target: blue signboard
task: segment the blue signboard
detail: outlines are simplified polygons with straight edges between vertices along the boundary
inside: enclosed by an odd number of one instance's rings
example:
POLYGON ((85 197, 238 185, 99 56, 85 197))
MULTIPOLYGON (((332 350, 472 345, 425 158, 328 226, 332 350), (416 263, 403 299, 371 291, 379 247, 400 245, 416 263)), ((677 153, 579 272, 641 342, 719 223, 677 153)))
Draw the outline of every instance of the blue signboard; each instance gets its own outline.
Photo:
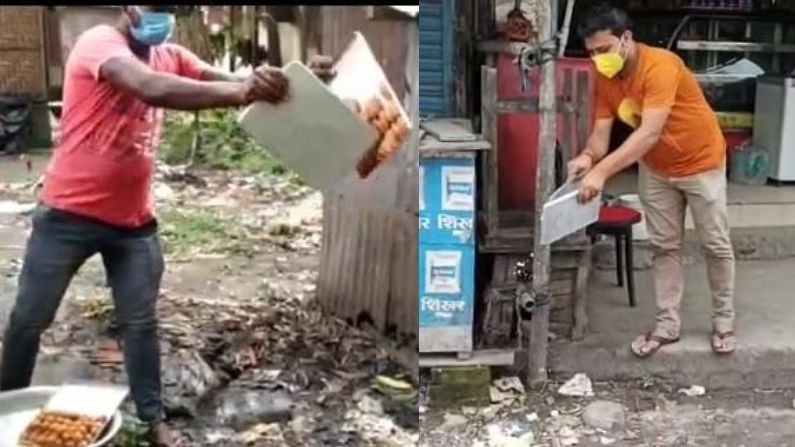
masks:
POLYGON ((419 258, 419 273, 420 299, 419 319, 421 327, 456 326, 469 326, 473 324, 475 258, 474 247, 457 244, 421 244, 419 258))
POLYGON ((475 245, 475 215, 476 188, 474 158, 427 158, 420 161, 419 183, 420 187, 419 207, 420 211, 418 220, 421 243, 455 243, 469 245, 475 245))
POLYGON ((475 168, 474 157, 462 157, 460 158, 421 158, 420 163, 420 211, 453 211, 473 215, 475 210, 476 187, 475 178, 475 168))
POLYGON ((419 177, 419 233, 420 253, 419 257, 420 299, 419 319, 421 327, 471 326, 473 322, 476 231, 475 221, 476 211, 476 184, 474 156, 468 157, 459 156, 447 158, 421 158, 419 177))
POLYGON ((437 213, 425 212, 420 214, 418 219, 420 235, 420 243, 456 243, 470 246, 474 245, 475 233, 475 225, 474 216, 470 215, 460 215, 460 213, 437 213))

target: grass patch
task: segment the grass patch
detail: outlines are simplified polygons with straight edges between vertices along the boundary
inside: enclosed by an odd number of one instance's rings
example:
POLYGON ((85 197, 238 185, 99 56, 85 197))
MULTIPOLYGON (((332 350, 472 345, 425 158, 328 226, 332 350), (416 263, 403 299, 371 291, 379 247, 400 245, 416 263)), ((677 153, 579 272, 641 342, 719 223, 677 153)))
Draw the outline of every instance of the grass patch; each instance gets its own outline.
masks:
POLYGON ((199 209, 171 209, 164 212, 160 215, 161 229, 161 235, 164 245, 164 250, 167 254, 182 255, 223 251, 233 245, 233 240, 237 239, 238 235, 231 222, 221 217, 218 213, 209 210, 197 208, 199 209))
POLYGON ((233 109, 214 109, 200 112, 198 129, 196 126, 194 113, 172 111, 167 114, 164 131, 159 150, 160 158, 167 164, 176 165, 189 163, 195 136, 198 134, 199 144, 193 160, 195 165, 214 169, 242 171, 251 174, 267 174, 280 176, 292 174, 281 162, 252 140, 237 122, 237 111, 233 109))

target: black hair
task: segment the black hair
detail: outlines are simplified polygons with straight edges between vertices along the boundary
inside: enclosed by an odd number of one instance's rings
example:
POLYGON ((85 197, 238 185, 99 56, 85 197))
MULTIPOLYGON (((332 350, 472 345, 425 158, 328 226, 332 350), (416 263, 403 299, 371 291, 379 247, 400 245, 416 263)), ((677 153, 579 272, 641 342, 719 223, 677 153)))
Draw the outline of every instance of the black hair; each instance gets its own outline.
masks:
POLYGON ((607 2, 603 2, 589 9, 585 14, 577 29, 580 38, 585 39, 600 31, 610 31, 614 36, 620 37, 626 31, 632 31, 633 25, 630 18, 624 10, 613 6, 607 2))
POLYGON ((147 5, 152 12, 156 12, 169 13, 173 14, 177 11, 178 7, 174 5, 164 5, 160 4, 162 5, 147 5))
POLYGON ((123 11, 128 11, 128 9, 134 6, 143 6, 147 8, 151 12, 158 12, 169 13, 173 14, 179 11, 179 6, 169 5, 125 5, 118 8, 123 11))

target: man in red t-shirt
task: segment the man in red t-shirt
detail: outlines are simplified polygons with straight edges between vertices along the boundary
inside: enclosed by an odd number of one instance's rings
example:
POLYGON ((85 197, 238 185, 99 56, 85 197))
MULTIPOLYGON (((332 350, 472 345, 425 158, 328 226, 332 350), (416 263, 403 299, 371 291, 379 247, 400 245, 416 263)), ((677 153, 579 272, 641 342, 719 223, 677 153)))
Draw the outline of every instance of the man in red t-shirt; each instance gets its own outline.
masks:
MULTIPOLYGON (((98 25, 80 36, 66 63, 60 138, 45 176, 41 207, 36 210, 24 260, 16 303, 5 333, 0 370, 0 391, 29 387, 39 347, 40 335, 52 322, 64 294, 75 272, 92 254, 101 253, 111 287, 131 390, 140 418, 151 425, 155 445, 176 446, 176 437, 165 423, 161 394, 159 341, 157 335, 156 302, 164 266, 153 207, 151 187, 155 165, 155 152, 162 131, 163 109, 196 110, 221 107, 241 107, 256 101, 280 102, 286 98, 289 83, 277 68, 263 67, 244 78, 217 70, 183 47, 166 42, 174 29, 173 6, 126 6, 117 26, 98 25)), ((332 75, 328 58, 318 58, 310 65, 318 76, 327 81, 332 75)))

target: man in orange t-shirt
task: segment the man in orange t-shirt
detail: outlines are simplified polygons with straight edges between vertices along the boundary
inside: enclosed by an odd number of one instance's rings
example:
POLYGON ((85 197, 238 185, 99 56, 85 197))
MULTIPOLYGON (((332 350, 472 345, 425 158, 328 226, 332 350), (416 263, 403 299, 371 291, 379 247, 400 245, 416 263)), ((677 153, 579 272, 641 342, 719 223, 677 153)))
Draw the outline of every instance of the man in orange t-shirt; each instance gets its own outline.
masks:
POLYGON ((679 312, 684 289, 684 273, 681 250, 683 242, 686 208, 689 204, 706 259, 713 304, 713 330, 711 341, 713 352, 720 354, 732 353, 735 348, 733 296, 735 265, 728 224, 725 175, 726 145, 715 114, 707 102, 695 77, 676 54, 663 49, 647 46, 634 41, 630 20, 624 11, 602 3, 589 11, 578 29, 599 73, 596 86, 596 122, 583 152, 568 164, 569 176, 582 179, 579 201, 586 202, 598 197, 608 179, 636 162, 640 164, 639 188, 654 254, 653 264, 658 311, 653 331, 636 338, 630 347, 638 357, 649 357, 662 346, 679 340, 681 323, 679 312), (617 118, 635 130, 612 154, 607 155, 612 125, 617 118))

